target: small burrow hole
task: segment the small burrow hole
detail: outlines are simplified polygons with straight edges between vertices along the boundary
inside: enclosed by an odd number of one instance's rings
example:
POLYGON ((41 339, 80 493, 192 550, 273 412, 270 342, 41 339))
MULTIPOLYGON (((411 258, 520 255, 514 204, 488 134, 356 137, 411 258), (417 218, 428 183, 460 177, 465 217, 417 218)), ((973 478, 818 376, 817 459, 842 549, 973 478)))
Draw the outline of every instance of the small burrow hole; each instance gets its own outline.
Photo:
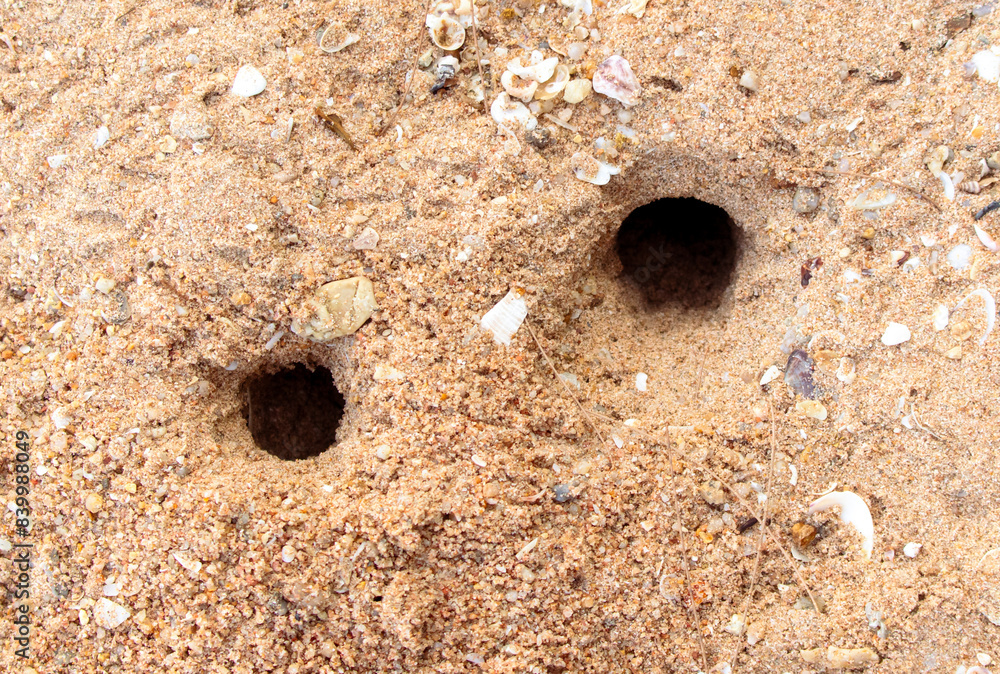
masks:
POLYGON ((336 442, 336 433, 344 413, 345 399, 335 386, 331 371, 323 366, 312 368, 300 363, 273 373, 262 373, 248 379, 243 386, 244 403, 243 414, 253 438, 258 447, 283 460, 297 460, 318 456, 336 442))
POLYGON ((637 208, 623 220, 617 236, 616 249, 622 268, 622 279, 640 289, 648 309, 657 310, 673 305, 688 309, 717 307, 731 281, 739 251, 739 228, 726 211, 720 207, 692 198, 662 198, 637 208))

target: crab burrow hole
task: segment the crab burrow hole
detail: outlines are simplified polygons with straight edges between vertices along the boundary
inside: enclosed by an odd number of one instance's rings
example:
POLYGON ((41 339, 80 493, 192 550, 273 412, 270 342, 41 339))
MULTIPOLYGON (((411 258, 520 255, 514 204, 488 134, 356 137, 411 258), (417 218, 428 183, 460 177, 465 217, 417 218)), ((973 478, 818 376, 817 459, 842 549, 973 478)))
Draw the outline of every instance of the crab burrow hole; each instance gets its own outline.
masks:
POLYGON ((299 460, 318 456, 336 442, 336 434, 344 414, 345 400, 336 385, 331 371, 325 367, 296 363, 273 372, 260 372, 248 378, 242 386, 244 419, 257 446, 281 460, 299 460))
POLYGON ((726 290, 730 285, 739 255, 740 243, 740 229, 730 215, 722 208, 694 198, 661 198, 636 208, 624 219, 617 234, 616 249, 622 268, 622 280, 635 286, 641 293, 648 309, 656 311, 672 305, 684 309, 715 308, 719 306, 726 290))

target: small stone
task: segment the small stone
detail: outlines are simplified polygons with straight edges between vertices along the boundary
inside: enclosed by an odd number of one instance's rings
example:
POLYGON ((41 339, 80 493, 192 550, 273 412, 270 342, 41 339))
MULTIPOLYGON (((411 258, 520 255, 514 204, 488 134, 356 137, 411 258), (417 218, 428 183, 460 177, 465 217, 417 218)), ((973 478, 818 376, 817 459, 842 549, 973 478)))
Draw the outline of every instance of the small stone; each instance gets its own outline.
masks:
POLYGON ((958 345, 945 352, 945 356, 950 359, 955 360, 960 360, 962 357, 962 349, 961 345, 958 345))
POLYGON ((181 102, 175 110, 170 119, 170 133, 174 136, 195 141, 208 139, 214 134, 214 130, 208 108, 200 98, 189 98, 181 102))
POLYGON ((617 100, 627 107, 635 106, 641 98, 642 90, 627 60, 617 55, 612 55, 601 63, 594 74, 592 84, 596 92, 617 100))
POLYGON ((244 65, 237 73, 233 82, 231 93, 235 95, 248 98, 259 94, 264 91, 266 85, 266 81, 262 74, 254 67, 250 65, 244 65))
POLYGON ((740 86, 748 91, 756 93, 759 89, 759 81, 757 76, 752 70, 745 70, 740 78, 739 83, 740 86))
POLYGON ((588 97, 592 90, 592 84, 590 80, 579 78, 570 81, 566 86, 563 94, 564 102, 571 104, 575 104, 579 103, 588 97))
POLYGON ((105 629, 113 629, 117 627, 127 620, 131 614, 126 608, 108 599, 102 597, 94 604, 93 611, 95 620, 99 626, 105 629))
POLYGON ((793 196, 792 207, 795 212, 803 214, 815 212, 819 205, 819 195, 814 189, 805 187, 798 186, 793 196))
POLYGON ((286 563, 291 563, 295 558, 295 549, 289 545, 282 546, 281 553, 282 561, 286 563))
POLYGON ((902 324, 894 322, 890 322, 887 327, 881 339, 882 343, 887 346, 893 346, 898 345, 910 340, 911 333, 908 327, 902 324))
POLYGON ((85 498, 85 506, 88 511, 95 514, 102 510, 104 500, 99 494, 91 493, 85 498))
POLYGON ((937 332, 943 331, 948 324, 949 316, 949 311, 947 306, 939 303, 936 306, 932 314, 932 321, 933 329, 937 332))
POLYGON ((803 400, 796 403, 796 410, 807 417, 822 421, 827 419, 828 413, 824 405, 818 401, 812 400, 803 400))
POLYGON ((725 504, 725 494, 721 484, 717 481, 712 480, 704 483, 699 486, 699 494, 708 504, 718 506, 725 504))
POLYGON ((375 454, 378 459, 384 461, 392 457, 392 451, 390 446, 386 444, 382 444, 377 447, 375 454))
POLYGON ((844 649, 831 646, 828 647, 826 657, 828 662, 828 666, 833 669, 860 669, 866 666, 880 662, 880 656, 870 648, 844 649))
POLYGON ((992 658, 989 654, 983 653, 978 653, 976 656, 977 660, 981 666, 985 667, 990 665, 992 662, 992 658))
POLYGON ((813 543, 817 534, 817 529, 810 524, 800 521, 792 525, 791 530, 792 539, 796 546, 801 549, 805 549, 813 543))
POLYGON ((172 154, 178 148, 178 143, 176 139, 169 135, 163 137, 158 145, 158 149, 165 154, 172 154))
POLYGON ((389 365, 382 363, 376 365, 373 376, 374 380, 379 382, 388 381, 403 381, 406 377, 405 373, 389 365))
POLYGON ((557 502, 562 503, 569 501, 572 497, 570 490, 570 486, 567 484, 558 484, 553 487, 554 494, 554 498, 557 502))
POLYGON ((97 290, 106 295, 110 293, 114 289, 116 284, 114 280, 102 277, 96 282, 95 287, 97 290))
POLYGON ((920 552, 922 548, 921 544, 915 542, 911 542, 904 545, 903 552, 906 557, 911 558, 915 558, 920 552))
POLYGON ((356 332, 378 307, 375 299, 373 285, 369 279, 360 276, 331 282, 320 287, 312 298, 307 300, 300 311, 301 316, 293 319, 291 329, 297 335, 320 342, 324 342, 356 332))
POLYGON ((960 341, 966 341, 973 335, 973 325, 967 320, 962 320, 951 326, 950 332, 952 336, 960 341))
POLYGON ((371 227, 366 227, 354 240, 352 243, 352 247, 356 250, 371 250, 375 249, 379 241, 379 234, 371 227))

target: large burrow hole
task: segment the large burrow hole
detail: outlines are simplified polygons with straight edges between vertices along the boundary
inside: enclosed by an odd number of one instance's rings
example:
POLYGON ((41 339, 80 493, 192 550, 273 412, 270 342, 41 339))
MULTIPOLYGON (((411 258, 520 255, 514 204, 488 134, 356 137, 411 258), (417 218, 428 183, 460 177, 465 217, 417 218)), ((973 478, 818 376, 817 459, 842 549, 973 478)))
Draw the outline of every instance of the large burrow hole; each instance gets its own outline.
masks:
POLYGON ((642 293, 647 308, 658 311, 672 305, 685 309, 714 308, 719 305, 732 279, 740 249, 740 229, 724 209, 694 198, 662 198, 634 209, 623 221, 617 236, 616 248, 622 267, 622 280, 633 285, 642 293))
POLYGON ((272 373, 260 373, 251 377, 244 383, 242 391, 244 399, 243 416, 257 446, 281 460, 299 460, 318 456, 336 442, 336 434, 344 413, 345 400, 335 384, 331 371, 324 366, 312 367, 300 363, 272 373))

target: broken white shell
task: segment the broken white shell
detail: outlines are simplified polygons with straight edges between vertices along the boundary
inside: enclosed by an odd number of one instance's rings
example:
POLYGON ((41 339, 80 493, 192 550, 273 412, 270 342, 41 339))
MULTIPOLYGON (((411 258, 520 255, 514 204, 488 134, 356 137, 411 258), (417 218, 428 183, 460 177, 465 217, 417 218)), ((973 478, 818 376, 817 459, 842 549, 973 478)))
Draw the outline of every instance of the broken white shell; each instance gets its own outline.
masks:
POLYGON ((535 93, 535 98, 539 100, 550 100, 563 91, 566 87, 570 78, 570 72, 569 67, 563 64, 558 64, 554 74, 545 84, 540 85, 535 93))
POLYGON ((882 343, 888 346, 892 346, 901 344, 907 341, 911 338, 911 333, 908 327, 902 324, 894 322, 890 322, 887 327, 881 339, 882 343))
POLYGON ((839 381, 849 385, 856 379, 856 366, 853 359, 849 357, 842 357, 836 374, 839 381))
POLYGON ((839 506, 841 510, 840 515, 841 522, 853 525, 862 537, 862 546, 866 559, 870 559, 874 542, 874 526, 870 511, 864 500, 853 492, 838 492, 834 491, 821 497, 812 503, 807 511, 809 515, 839 506))
POLYGON ((501 82, 506 92, 512 97, 517 98, 526 103, 530 102, 533 98, 539 86, 538 82, 522 78, 507 69, 501 76, 501 82))
POLYGON ((946 305, 938 303, 936 306, 932 314, 932 322, 933 328, 937 333, 943 330, 947 327, 949 318, 949 311, 946 305))
POLYGON ((491 332, 496 342, 509 346, 512 337, 524 320, 527 314, 527 306, 523 298, 524 290, 519 288, 512 288, 503 299, 481 318, 481 327, 491 332))
POLYGON ((98 625, 105 629, 113 629, 117 627, 130 617, 130 612, 124 607, 103 597, 98 599, 93 608, 94 618, 98 625))
POLYGON ((239 70, 235 76, 231 90, 231 93, 235 95, 248 98, 260 94, 266 87, 266 80, 260 72, 254 67, 250 65, 244 65, 239 70))
POLYGON ((955 188, 954 183, 949 175, 942 170, 937 175, 942 183, 945 198, 952 202, 955 197, 955 188))
POLYGON ((359 35, 354 33, 345 32, 342 28, 330 25, 324 30, 319 39, 318 45, 321 51, 331 54, 336 53, 357 42, 361 39, 359 35))
POLYGON ((639 102, 642 90, 627 60, 620 56, 614 54, 599 65, 593 77, 593 87, 596 92, 617 100, 627 107, 635 105, 639 102))
POLYGON ((910 542, 905 544, 903 548, 903 552, 905 556, 911 558, 915 558, 919 553, 922 548, 922 544, 914 542, 910 542))
POLYGON ((466 36, 465 29, 459 21, 447 14, 429 14, 426 18, 425 24, 429 30, 432 41, 437 46, 447 51, 457 50, 464 44, 466 36))
POLYGON ((772 365, 764 373, 759 383, 760 386, 764 386, 781 377, 781 371, 776 365, 772 365))
POLYGON ((522 103, 511 99, 510 93, 502 92, 494 101, 491 106, 491 116, 498 124, 502 125, 514 123, 518 127, 528 128, 529 126, 533 126, 532 121, 537 125, 537 120, 533 117, 527 107, 522 103))
POLYGON ((983 287, 972 292, 959 302, 954 309, 956 311, 962 307, 966 301, 975 296, 981 297, 984 302, 984 309, 986 313, 987 326, 985 331, 978 342, 981 347, 985 343, 987 338, 994 328, 996 317, 996 305, 993 296, 983 287))
POLYGON ((877 192, 875 187, 866 190, 849 203, 848 207, 854 210, 878 210, 896 203, 896 195, 887 191, 881 198, 873 198, 873 192, 877 192))
POLYGON ((571 159, 571 164, 576 178, 583 181, 596 185, 606 185, 610 180, 610 176, 619 174, 620 170, 616 167, 601 162, 587 154, 580 152, 576 152, 571 159))
POLYGON ((970 61, 976 66, 976 71, 979 77, 988 82, 994 83, 1000 80, 1000 57, 988 50, 984 50, 976 53, 970 61))
POLYGON ((977 224, 974 224, 974 229, 977 236, 983 245, 992 252, 997 252, 1000 248, 991 236, 977 224))
POLYGON ((521 64, 521 57, 514 58, 507 64, 507 70, 522 78, 540 83, 548 81, 553 75, 558 64, 558 57, 544 58, 542 53, 538 51, 534 51, 531 55, 529 63, 523 67, 521 64))

